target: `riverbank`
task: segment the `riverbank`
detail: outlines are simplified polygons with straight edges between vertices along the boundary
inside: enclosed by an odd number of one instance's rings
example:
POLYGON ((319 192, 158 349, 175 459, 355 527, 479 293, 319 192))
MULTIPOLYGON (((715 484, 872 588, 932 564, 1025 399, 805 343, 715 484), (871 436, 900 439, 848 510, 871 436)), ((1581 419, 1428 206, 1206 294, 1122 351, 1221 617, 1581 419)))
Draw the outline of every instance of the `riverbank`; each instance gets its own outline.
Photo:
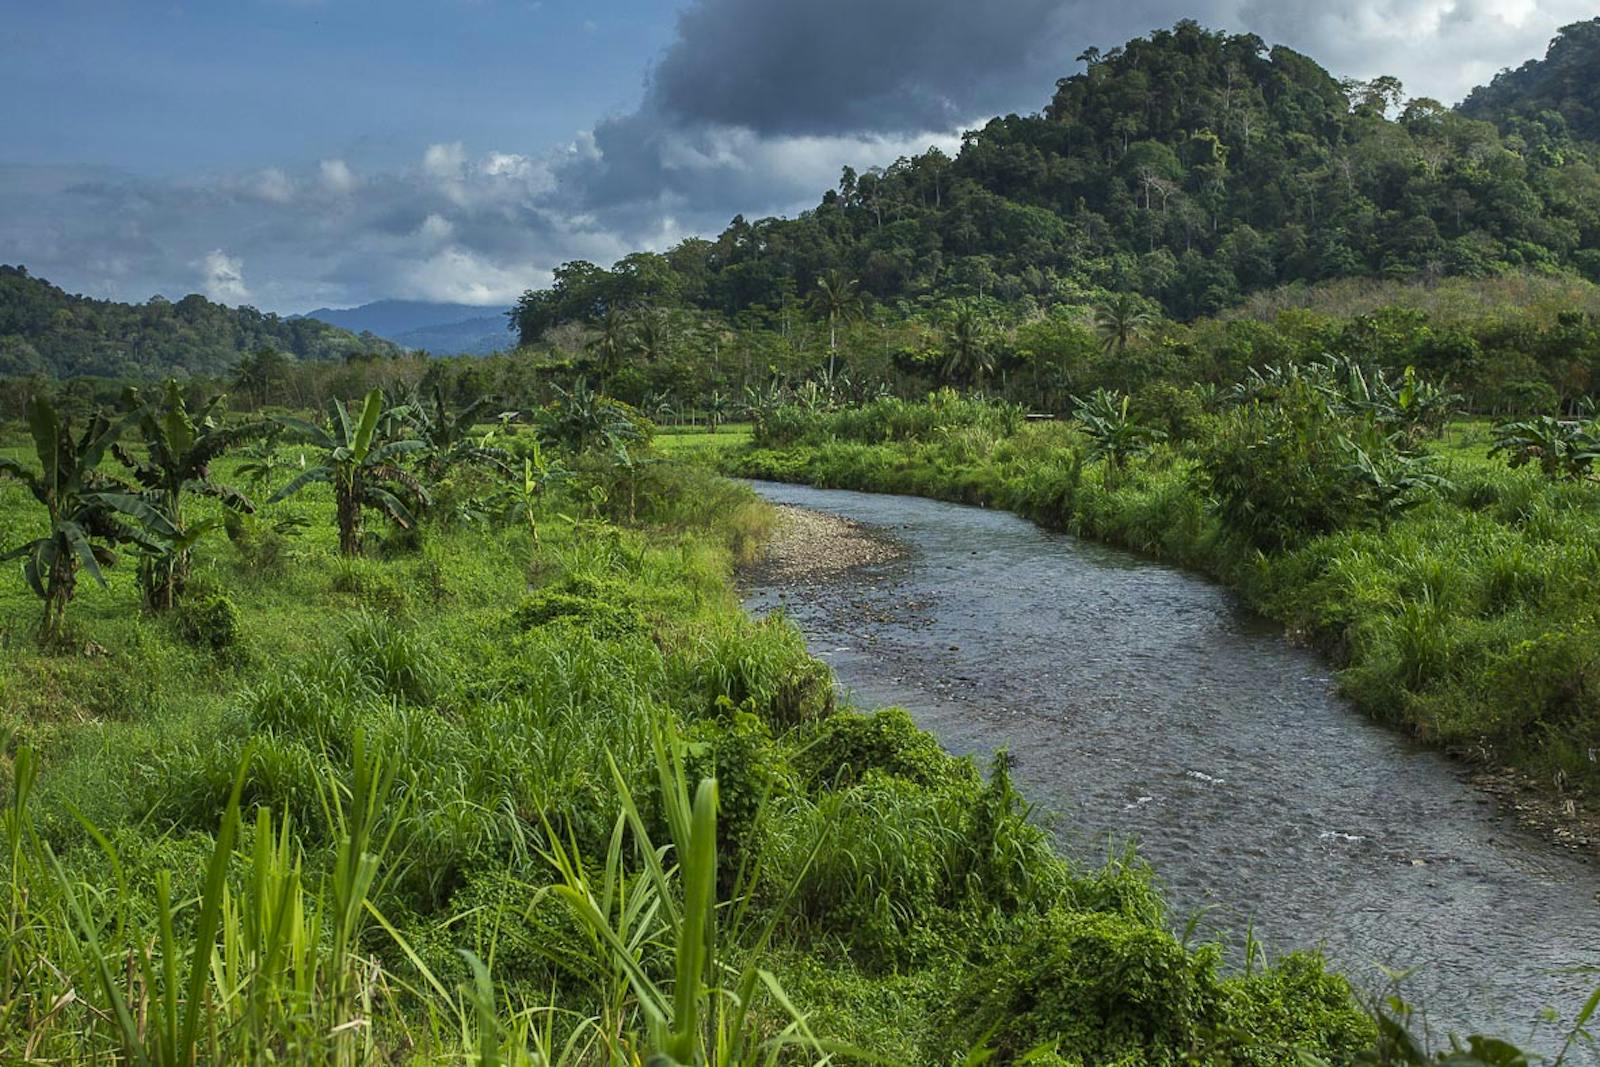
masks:
POLYGON ((1121 547, 1214 576, 1241 594, 1249 604, 1328 656, 1339 672, 1340 687, 1363 711, 1480 768, 1521 814, 1569 847, 1600 853, 1593 796, 1600 787, 1600 631, 1595 620, 1596 570, 1587 563, 1600 540, 1600 512, 1586 488, 1543 484, 1532 471, 1507 471, 1454 459, 1452 494, 1417 508, 1381 531, 1358 528, 1321 535, 1289 551, 1265 554, 1228 536, 1207 507, 1192 460, 1169 446, 1119 472, 1083 459, 1084 444, 1067 425, 1028 425, 1010 432, 971 425, 935 438, 866 443, 837 439, 724 453, 720 468, 736 475, 821 486, 905 494, 1004 508, 1049 527, 1121 547))
MULTIPOLYGON (((1465 768, 1379 725, 1339 699, 1313 651, 1294 646, 1214 582, 1040 527, 1002 511, 904 497, 757 482, 754 488, 768 499, 868 524, 907 546, 903 559, 804 584, 760 573, 745 582, 752 611, 782 611, 860 702, 900 704, 951 751, 984 759, 1003 747, 1017 782, 1068 857, 1094 863, 1131 838, 1162 881, 1176 927, 1194 917, 1202 934, 1237 948, 1248 934, 1272 950, 1321 945, 1336 968, 1377 993, 1388 983, 1376 964, 1411 973, 1403 990, 1426 1006, 1436 1031, 1486 1024, 1519 1041, 1546 1007, 1568 1017, 1592 990, 1590 978, 1561 971, 1600 963, 1599 871, 1521 828, 1469 782, 1465 768)), ((1551 1052, 1563 1035, 1547 1026, 1533 1048, 1551 1052)))
MULTIPOLYGON (((791 1004, 809 1032, 894 1063, 955 1063, 989 1049, 1007 1063, 1038 1047, 1037 1063, 1294 1063, 1300 1049, 1342 1063, 1374 1035, 1345 981, 1306 953, 1243 974, 1225 971, 1217 948, 1176 938, 1150 871, 1135 863, 1069 865, 1032 823, 1003 768, 986 778, 893 710, 870 716, 836 708, 832 679, 790 624, 747 617, 730 591, 732 563, 771 528, 771 514, 747 489, 671 462, 650 463, 630 494, 596 494, 578 478, 539 503, 538 525, 433 521, 357 560, 338 555, 331 494, 319 485, 197 551, 190 588, 228 603, 201 641, 175 622, 130 611, 136 575, 121 567, 73 602, 73 644, 44 650, 27 639, 37 608, 21 579, 0 584, 0 705, 12 737, 5 764, 9 950, 21 977, 0 999, 0 1059, 103 1060, 146 1045, 119 1025, 171 992, 171 1012, 195 1017, 199 1058, 211 1062, 404 1058, 430 1064, 482 1057, 575 1065, 624 1059, 650 1047, 652 997, 687 980, 715 1055, 780 1039, 806 1063, 827 1055, 793 1026, 791 1004), (708 888, 715 961, 685 972, 702 942, 682 935, 689 878, 708 888), (700 779, 716 778, 715 842, 682 818, 700 779), (721 1012, 728 974, 749 976, 738 1021, 721 1012), (275 949, 253 918, 296 915, 275 949), (179 908, 183 922, 167 925, 164 901, 217 902, 226 884, 228 906, 179 908), (102 982, 104 959, 130 960, 128 981, 102 982), (190 933, 195 912, 216 916, 212 936, 190 933), (162 975, 189 976, 180 997, 162 975), (616 943, 597 929, 627 923, 616 943)), ((882 544, 827 528, 798 534, 810 571, 884 556, 882 544)), ((32 498, 0 484, 0 520, 27 529, 32 498)), ((213 465, 219 480, 238 476, 231 456, 213 465)))

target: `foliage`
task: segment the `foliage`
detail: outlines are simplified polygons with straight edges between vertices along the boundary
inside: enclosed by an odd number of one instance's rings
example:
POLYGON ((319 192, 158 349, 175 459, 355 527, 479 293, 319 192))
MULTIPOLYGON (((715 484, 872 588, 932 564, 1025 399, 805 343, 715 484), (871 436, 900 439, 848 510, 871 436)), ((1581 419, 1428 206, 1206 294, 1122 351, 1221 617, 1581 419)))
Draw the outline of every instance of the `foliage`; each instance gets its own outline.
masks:
POLYGON ((1515 129, 1536 142, 1568 136, 1600 141, 1600 68, 1595 57, 1600 54, 1600 17, 1562 27, 1542 59, 1531 59, 1515 69, 1501 71, 1489 85, 1475 88, 1459 108, 1464 114, 1515 129))
POLYGON ((156 554, 165 550, 160 540, 179 536, 157 513, 98 470, 102 458, 125 428, 127 419, 112 422, 96 414, 75 440, 69 424, 45 398, 35 396, 28 404, 28 423, 40 471, 33 474, 15 460, 0 456, 0 474, 20 480, 48 514, 47 532, 5 552, 0 560, 23 559, 27 584, 45 604, 41 633, 48 642, 62 636, 66 607, 75 594, 79 567, 104 586, 103 566, 110 566, 116 559, 112 546, 132 544, 156 554), (137 526, 124 522, 124 516, 138 520, 137 526))
MULTIPOLYGON (((1089 907, 1098 880, 1057 860, 998 767, 987 785, 900 713, 834 715, 832 678, 788 624, 745 619, 727 590, 728 565, 771 519, 745 488, 663 461, 640 469, 639 530, 544 521, 540 546, 523 526, 431 525, 427 559, 344 559, 329 525, 310 526, 290 548, 295 566, 266 572, 219 540, 196 546, 196 590, 226 585, 227 597, 193 595, 164 627, 99 597, 84 606, 109 652, 81 660, 78 676, 122 694, 106 705, 83 689, 55 690, 68 737, 93 729, 97 744, 58 746, 42 761, 24 744, 11 764, 4 995, 0 997, 0 1057, 71 1060, 156 1055, 199 1061, 410 1062, 597 1063, 659 1053, 686 1062, 817 1062, 859 1042, 899 1062, 927 1062, 957 1039, 929 1029, 974 959, 991 958, 1053 904, 1089 907), (896 983, 881 967, 903 960, 917 990, 887 1016, 819 1027, 813 969, 822 964, 856 1004, 880 1003, 896 983), (219 655, 230 632, 253 653, 219 655)), ((235 515, 236 524, 284 523, 323 508, 332 490, 315 484, 262 516, 235 515)), ((1363 1026, 1319 1008, 1304 1031, 1336 1044, 1363 1026)), ((547 520, 582 496, 583 485, 558 483, 533 504, 547 520)), ((31 651, 7 669, 34 681, 56 676, 58 658, 31 651)), ((1126 922, 1155 932, 1158 911, 1143 909, 1126 922)), ((51 736, 40 719, 23 725, 27 740, 51 736)), ((220 459, 220 480, 246 459, 220 459)), ((222 509, 201 499, 197 518, 222 509)))
POLYGON ((556 388, 557 400, 545 414, 542 429, 550 439, 576 454, 594 448, 609 450, 620 444, 649 438, 649 426, 646 420, 626 404, 595 392, 581 377, 568 389, 556 388))
POLYGON ((1119 397, 1108 390, 1100 389, 1085 398, 1076 398, 1075 418, 1090 442, 1088 457, 1094 460, 1105 459, 1113 470, 1120 471, 1129 459, 1144 453, 1166 436, 1163 431, 1140 424, 1129 412, 1131 397, 1124 395, 1119 397))
POLYGON ((379 439, 378 430, 384 411, 381 391, 368 393, 355 420, 342 402, 330 402, 327 429, 304 420, 284 418, 279 422, 309 443, 325 451, 324 461, 303 471, 274 494, 270 502, 277 503, 315 483, 330 483, 334 492, 341 553, 349 556, 360 555, 363 536, 363 509, 377 509, 399 528, 410 529, 417 520, 403 498, 409 495, 414 505, 427 501, 427 492, 416 478, 394 462, 404 454, 422 450, 424 443, 415 439, 379 439))
POLYGON ((1548 477, 1573 480, 1587 478, 1600 452, 1600 422, 1560 419, 1545 415, 1529 419, 1504 422, 1496 426, 1490 455, 1504 455, 1512 468, 1533 464, 1548 477))
MULTIPOLYGON (((430 479, 438 480, 453 468, 462 465, 478 465, 509 473, 508 452, 492 444, 492 432, 480 440, 471 436, 478 415, 491 404, 491 398, 479 397, 452 414, 449 408, 442 384, 437 382, 430 396, 414 397, 406 404, 390 410, 425 447, 419 451, 418 458, 430 479)), ((399 426, 391 434, 398 436, 399 426)))
POLYGON ((145 455, 142 459, 113 443, 110 450, 140 486, 140 499, 158 519, 150 533, 155 549, 145 553, 140 564, 140 586, 146 606, 154 610, 170 610, 182 597, 189 573, 192 549, 199 539, 222 526, 216 521, 188 522, 184 513, 185 496, 191 494, 216 499, 229 509, 247 513, 254 511, 254 504, 234 487, 212 480, 211 465, 224 453, 260 430, 256 425, 223 426, 213 414, 224 398, 213 397, 195 419, 190 413, 182 391, 175 379, 167 379, 158 398, 141 404, 137 392, 129 393, 138 415, 135 423, 143 440, 145 455))
POLYGON ((1406 99, 1399 82, 1342 83, 1310 58, 1249 33, 1223 34, 1185 20, 1109 50, 1086 52, 1083 71, 1061 78, 1041 113, 998 117, 967 133, 954 160, 936 149, 860 173, 848 167, 813 209, 790 219, 735 220, 714 240, 690 239, 662 253, 632 253, 610 270, 582 261, 561 266, 550 289, 526 293, 512 314, 524 344, 535 344, 562 322, 594 322, 610 308, 642 304, 781 320, 797 297, 823 322, 828 353, 839 347, 839 302, 828 294, 856 282, 861 298, 886 307, 959 297, 995 299, 1019 308, 1106 290, 1106 343, 1120 354, 1148 324, 1137 317, 1145 299, 1184 321, 1232 307, 1244 295, 1285 285, 1353 278, 1486 277, 1509 270, 1592 269, 1597 224, 1594 108, 1588 80, 1593 24, 1567 27, 1545 61, 1503 76, 1455 111, 1427 98, 1406 99))

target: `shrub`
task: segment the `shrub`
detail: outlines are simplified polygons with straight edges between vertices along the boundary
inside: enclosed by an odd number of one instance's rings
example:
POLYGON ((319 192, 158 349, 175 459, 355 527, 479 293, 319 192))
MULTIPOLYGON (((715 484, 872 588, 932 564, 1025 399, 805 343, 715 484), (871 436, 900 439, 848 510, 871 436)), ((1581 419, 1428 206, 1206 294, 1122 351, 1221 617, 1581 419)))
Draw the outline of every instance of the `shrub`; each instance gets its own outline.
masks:
POLYGON ((1266 550, 1279 550, 1349 523, 1359 514, 1359 487, 1346 463, 1344 440, 1347 425, 1328 413, 1322 401, 1308 385, 1298 382, 1277 404, 1249 403, 1221 418, 1215 439, 1200 449, 1207 481, 1224 525, 1256 547, 1266 550))
POLYGON ((212 595, 181 601, 175 619, 180 636, 188 644, 215 652, 222 652, 233 648, 241 641, 242 631, 238 610, 228 596, 212 595))
POLYGON ((948 1031, 962 1042, 948 1051, 986 1042, 1002 1062, 1012 1062, 1032 1049, 1054 1042, 1068 1062, 1178 1064, 1219 1015, 1220 995, 1215 975, 1218 958, 1213 950, 1190 955, 1164 928, 1131 922, 1114 914, 1057 908, 1023 927, 1016 942, 970 974, 948 1005, 948 1031))
POLYGON ((550 626, 562 626, 582 630, 601 640, 615 640, 650 632, 648 624, 630 597, 619 587, 607 588, 570 577, 556 585, 527 595, 512 612, 513 625, 525 631, 550 626))
POLYGON ((970 761, 949 755, 932 735, 920 729, 903 708, 885 708, 869 716, 849 711, 833 715, 823 723, 815 739, 797 758, 798 767, 807 778, 834 787, 847 787, 859 781, 870 771, 926 786, 946 786, 956 783, 974 787, 979 779, 970 761))

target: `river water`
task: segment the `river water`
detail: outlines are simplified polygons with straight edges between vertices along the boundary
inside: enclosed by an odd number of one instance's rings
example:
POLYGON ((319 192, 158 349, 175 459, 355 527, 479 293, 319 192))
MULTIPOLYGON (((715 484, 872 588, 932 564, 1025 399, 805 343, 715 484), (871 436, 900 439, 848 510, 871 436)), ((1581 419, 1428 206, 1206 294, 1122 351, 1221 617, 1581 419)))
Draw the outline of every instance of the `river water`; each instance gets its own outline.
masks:
POLYGON ((1433 1033, 1493 1031, 1547 1050, 1560 1042, 1557 1031, 1536 1021, 1547 1007, 1570 1019, 1600 979, 1566 969, 1600 965, 1600 868, 1527 832, 1470 784, 1450 761, 1365 718, 1337 695, 1326 665, 1212 582, 1122 552, 1047 531, 1007 513, 910 498, 755 482, 763 497, 865 522, 903 545, 905 557, 819 583, 754 585, 747 601, 757 614, 782 608, 860 707, 902 705, 953 752, 980 756, 1009 749, 1019 786, 1074 858, 1094 863, 1133 839, 1164 885, 1176 927, 1202 912, 1202 926, 1238 951, 1249 931, 1271 951, 1321 946, 1335 966, 1369 988, 1385 988, 1381 967, 1414 969, 1402 991, 1425 1009, 1433 1033))

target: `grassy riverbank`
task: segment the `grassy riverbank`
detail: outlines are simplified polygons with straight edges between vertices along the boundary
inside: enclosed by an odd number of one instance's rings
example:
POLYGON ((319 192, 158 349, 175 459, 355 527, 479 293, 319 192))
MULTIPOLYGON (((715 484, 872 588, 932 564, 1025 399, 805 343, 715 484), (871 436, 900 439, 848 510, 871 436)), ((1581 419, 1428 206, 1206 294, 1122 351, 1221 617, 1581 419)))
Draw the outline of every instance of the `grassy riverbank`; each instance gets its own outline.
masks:
MULTIPOLYGON (((419 535, 370 535, 366 559, 339 556, 329 493, 319 486, 201 544, 183 607, 164 617, 139 612, 131 562, 108 570, 108 590, 83 580, 59 645, 35 643, 39 605, 15 573, 0 583, 7 897, 0 957, 0 1058, 8 1062, 408 1062, 576 1064, 815 1062, 845 1044, 895 1063, 953 1064, 986 1047, 1008 1063, 1293 1063, 1298 1049, 1342 1062, 1374 1035, 1344 982, 1304 955, 1229 976, 1216 949, 1175 938, 1149 873, 1133 861, 1082 871, 1055 856, 997 764, 992 775, 946 754, 900 711, 867 716, 834 707, 831 680, 789 625, 746 618, 729 588, 730 567, 760 544, 772 514, 747 491, 692 468, 653 458, 629 468, 627 493, 575 456, 576 476, 539 504, 537 528, 453 519, 441 501, 419 535)), ((39 531, 34 504, 16 484, 0 482, 0 527, 10 541, 39 531)), ((237 478, 237 463, 224 459, 212 475, 237 478)), ((16 434, 5 454, 29 460, 16 434)))
MULTIPOLYGON (((826 486, 910 494, 1006 508, 1036 521, 1208 573, 1240 590, 1252 604, 1334 657, 1343 689, 1368 713, 1460 754, 1523 769, 1558 797, 1580 801, 1600 795, 1600 497, 1589 483, 1553 481, 1529 466, 1515 471, 1487 458, 1487 429, 1463 423, 1429 446, 1442 487, 1396 515, 1305 531, 1268 548, 1241 535, 1220 515, 1207 455, 1214 455, 1219 420, 1196 412, 1190 425, 1133 459, 1095 458, 1094 441, 1072 422, 1024 423, 1014 410, 967 401, 912 404, 890 400, 865 409, 792 417, 781 444, 725 454, 723 469, 742 475, 826 486)), ((1263 515, 1293 515, 1318 488, 1309 462, 1302 473, 1281 480, 1281 509, 1263 515)), ((1266 467, 1240 477, 1270 480, 1282 473, 1266 467)))

